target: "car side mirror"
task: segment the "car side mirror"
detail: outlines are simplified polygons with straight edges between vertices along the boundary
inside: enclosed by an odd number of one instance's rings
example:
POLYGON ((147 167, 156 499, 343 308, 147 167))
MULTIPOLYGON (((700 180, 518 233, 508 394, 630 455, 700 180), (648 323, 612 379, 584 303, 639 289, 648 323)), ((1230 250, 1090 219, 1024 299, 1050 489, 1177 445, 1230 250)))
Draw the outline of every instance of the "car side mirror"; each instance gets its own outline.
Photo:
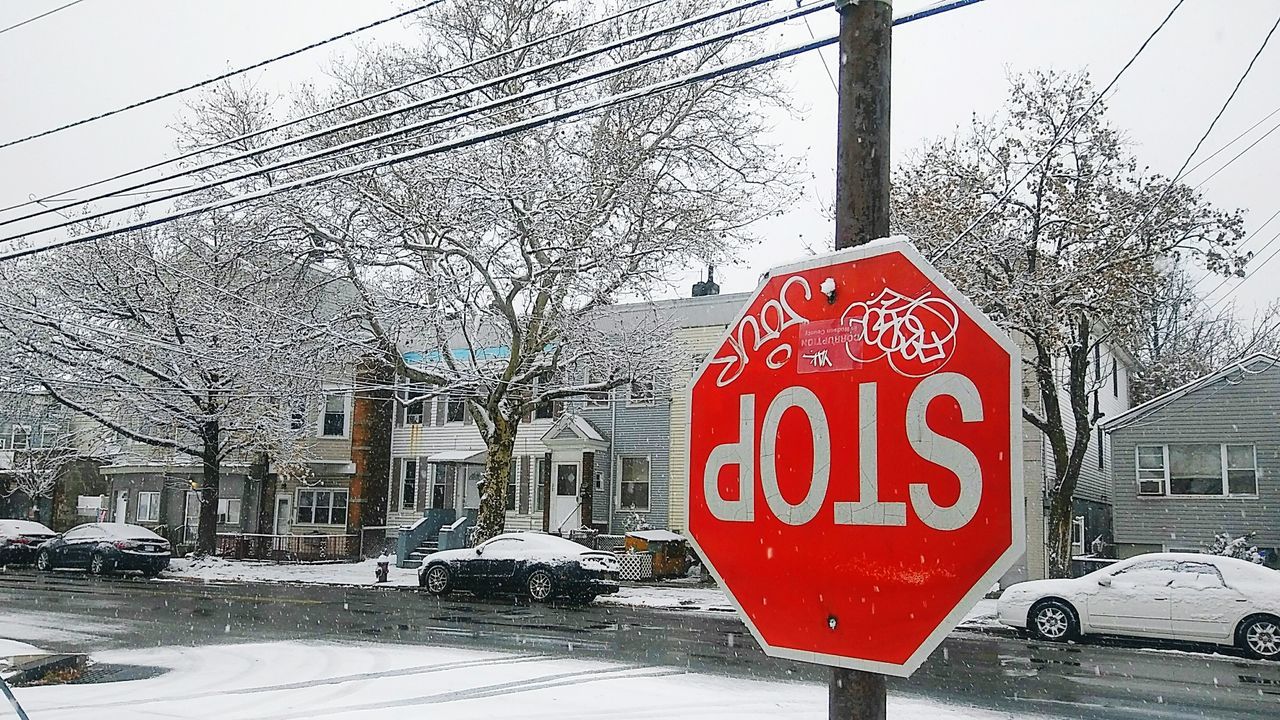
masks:
POLYGON ((1112 579, 1109 577, 1105 577, 1098 579, 1097 584, 1103 587, 1110 587, 1112 584, 1112 579))
POLYGON ((482 555, 483 553, 483 548, 481 545, 480 547, 476 547, 475 550, 476 555, 482 555))

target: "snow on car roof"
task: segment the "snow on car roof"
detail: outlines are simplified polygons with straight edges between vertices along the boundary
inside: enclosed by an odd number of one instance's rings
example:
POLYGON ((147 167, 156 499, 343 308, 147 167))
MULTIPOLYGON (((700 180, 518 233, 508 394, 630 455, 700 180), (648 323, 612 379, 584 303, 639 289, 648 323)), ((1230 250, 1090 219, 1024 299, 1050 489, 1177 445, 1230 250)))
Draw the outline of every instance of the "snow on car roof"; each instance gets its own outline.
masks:
POLYGON ((96 523, 96 526, 103 530, 109 536, 120 538, 148 538, 163 539, 158 535, 145 527, 123 523, 96 523))
POLYGON ((532 547, 563 552, 579 552, 588 551, 592 549, 562 537, 543 533, 531 532, 515 532, 511 533, 504 533, 493 538, 493 540, 511 538, 523 541, 532 547))
POLYGON ((45 534, 50 535, 54 534, 52 530, 40 523, 31 521, 10 519, 0 519, 0 533, 31 534, 45 534))

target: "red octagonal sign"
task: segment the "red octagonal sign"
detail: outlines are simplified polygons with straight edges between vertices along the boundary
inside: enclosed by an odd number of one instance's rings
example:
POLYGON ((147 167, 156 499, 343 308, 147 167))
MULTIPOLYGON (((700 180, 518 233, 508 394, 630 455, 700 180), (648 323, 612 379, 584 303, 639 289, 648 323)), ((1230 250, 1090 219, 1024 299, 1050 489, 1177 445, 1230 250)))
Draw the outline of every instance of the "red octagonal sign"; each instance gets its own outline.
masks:
POLYGON ((690 399, 688 530, 699 553, 736 605, 759 643, 769 655, 897 675, 909 675, 1024 551, 1020 444, 1019 356, 1016 345, 903 240, 886 240, 773 270, 695 376, 690 399))

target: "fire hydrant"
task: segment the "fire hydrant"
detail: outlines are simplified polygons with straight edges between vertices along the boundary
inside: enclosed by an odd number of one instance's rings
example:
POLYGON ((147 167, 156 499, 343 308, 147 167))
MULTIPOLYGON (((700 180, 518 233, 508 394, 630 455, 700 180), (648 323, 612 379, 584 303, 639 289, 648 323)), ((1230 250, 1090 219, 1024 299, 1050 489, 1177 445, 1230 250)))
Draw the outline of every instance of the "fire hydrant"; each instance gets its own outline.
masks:
POLYGON ((390 558, 384 554, 377 558, 376 565, 376 583, 384 583, 388 581, 389 577, 389 570, 390 558))

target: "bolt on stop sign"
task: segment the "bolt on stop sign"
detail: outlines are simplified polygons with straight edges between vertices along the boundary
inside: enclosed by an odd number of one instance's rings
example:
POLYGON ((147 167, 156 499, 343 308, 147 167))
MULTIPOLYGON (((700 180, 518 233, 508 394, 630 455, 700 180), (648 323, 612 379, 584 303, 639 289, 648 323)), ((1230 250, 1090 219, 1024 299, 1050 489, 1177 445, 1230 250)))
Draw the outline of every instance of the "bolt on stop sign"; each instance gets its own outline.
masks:
POLYGON ((688 528, 694 545, 768 655, 896 675, 909 675, 1023 553, 1019 352, 1013 342, 921 257, 908 241, 891 239, 778 268, 771 272, 694 377, 690 401, 688 528))

